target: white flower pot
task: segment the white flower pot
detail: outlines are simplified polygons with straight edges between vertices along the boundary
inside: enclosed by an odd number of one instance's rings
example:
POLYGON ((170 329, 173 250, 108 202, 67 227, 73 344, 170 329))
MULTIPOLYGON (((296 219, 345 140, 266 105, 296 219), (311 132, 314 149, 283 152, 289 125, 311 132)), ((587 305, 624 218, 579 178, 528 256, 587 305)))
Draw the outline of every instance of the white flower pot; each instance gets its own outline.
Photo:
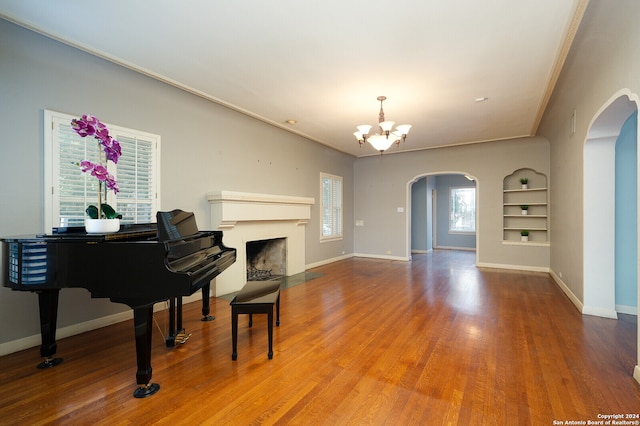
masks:
POLYGON ((523 215, 527 215, 528 214, 528 210, 521 210, 521 214, 523 215))
POLYGON ((521 236, 521 241, 524 242, 528 242, 528 238, 530 237, 527 236, 521 236))
POLYGON ((120 228, 120 219, 97 219, 85 218, 85 229, 87 233, 94 234, 102 234, 118 232, 120 228))
POLYGON ((528 189, 528 184, 522 184, 521 188, 524 189, 528 189))

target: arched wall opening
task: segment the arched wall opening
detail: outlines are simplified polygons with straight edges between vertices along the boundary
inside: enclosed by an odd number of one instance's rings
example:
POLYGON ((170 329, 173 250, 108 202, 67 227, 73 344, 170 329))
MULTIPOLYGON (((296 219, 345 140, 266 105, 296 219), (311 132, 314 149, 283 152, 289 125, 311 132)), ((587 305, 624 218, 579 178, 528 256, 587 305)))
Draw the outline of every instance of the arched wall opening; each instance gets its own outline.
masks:
MULTIPOLYGON (((621 307, 620 296, 620 285, 635 286, 635 312, 637 316, 640 303, 638 272, 639 260, 638 221, 638 185, 640 178, 638 171, 638 106, 640 102, 638 96, 625 89, 615 94, 598 112, 592 120, 584 146, 583 189, 583 295, 583 313, 617 319, 621 307), (626 128, 629 134, 624 137, 631 139, 635 155, 625 161, 620 160, 625 154, 619 145, 621 132, 626 128), (633 173, 626 179, 633 180, 632 185, 620 180, 630 168, 629 163, 633 163, 633 173), (633 279, 625 273, 634 269, 633 279), (634 205, 635 210, 631 215, 624 210, 632 210, 634 205), (629 283, 630 278, 636 282, 629 283)), ((638 330, 636 361, 633 376, 640 384, 640 327, 638 330)))
POLYGON ((464 172, 458 171, 445 171, 441 172, 420 174, 407 182, 408 217, 407 226, 407 254, 427 252, 435 248, 453 248, 463 250, 475 250, 477 260, 478 252, 477 242, 478 238, 478 216, 479 194, 477 179, 464 172), (458 238, 452 247, 441 239, 438 243, 438 228, 448 230, 448 223, 442 220, 436 221, 437 211, 444 207, 448 209, 447 205, 442 205, 443 194, 439 202, 431 197, 438 184, 434 182, 438 177, 457 178, 466 185, 460 183, 453 186, 468 186, 476 188, 475 211, 475 231, 472 244, 467 236, 459 235, 453 238, 458 238), (417 246, 414 241, 417 229, 420 237, 426 239, 417 246), (420 187, 420 195, 415 194, 414 185, 420 187), (416 207, 415 202, 424 204, 416 207))
MULTIPOLYGON (((616 143, 624 124, 638 109, 637 97, 633 101, 631 93, 618 93, 608 101, 595 116, 590 127, 584 147, 584 201, 583 216, 584 220, 583 243, 584 247, 583 270, 584 293, 583 313, 617 319, 616 298, 616 269, 625 268, 620 262, 622 255, 619 251, 616 256, 616 206, 621 200, 616 201, 616 143)), ((626 194, 627 202, 629 198, 637 207, 637 190, 632 194, 626 194)), ((626 269, 637 269, 637 256, 633 256, 636 260, 636 265, 626 265, 626 269)), ((638 245, 637 233, 635 231, 634 242, 636 253, 638 245)), ((637 145, 637 124, 634 137, 637 145)), ((637 170, 637 155, 634 163, 637 170)), ((636 183, 638 178, 636 171, 636 183)))

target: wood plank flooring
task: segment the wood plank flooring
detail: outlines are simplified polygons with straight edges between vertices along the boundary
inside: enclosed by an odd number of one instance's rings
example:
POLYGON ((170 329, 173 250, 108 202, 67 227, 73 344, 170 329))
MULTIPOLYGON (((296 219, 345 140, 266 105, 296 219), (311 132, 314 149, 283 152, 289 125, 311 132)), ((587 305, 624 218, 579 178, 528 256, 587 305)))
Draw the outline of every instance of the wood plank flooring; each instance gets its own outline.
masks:
MULTIPOLYGON (((598 421, 598 415, 640 413, 640 385, 631 377, 636 361, 637 317, 623 314, 618 321, 581 315, 547 274, 475 268, 475 252, 439 251, 414 256, 412 263, 356 258, 313 269, 322 276, 282 291, 281 326, 274 330, 274 359, 267 360, 266 316, 254 316, 254 327, 247 329, 247 317, 240 318, 237 362, 231 360, 231 319, 228 299, 212 298, 213 323, 199 322, 199 302, 186 305, 184 326, 193 334, 185 345, 167 350, 158 329, 154 329, 153 380, 162 386, 157 395, 144 399, 132 398, 135 387, 135 352, 131 320, 62 340, 58 344, 58 355, 66 359, 59 367, 37 371, 38 347, 0 358, 0 425, 126 425, 130 424, 191 425, 552 425, 554 421, 598 421)), ((155 314, 160 328, 166 324, 166 315, 161 312, 155 314)))

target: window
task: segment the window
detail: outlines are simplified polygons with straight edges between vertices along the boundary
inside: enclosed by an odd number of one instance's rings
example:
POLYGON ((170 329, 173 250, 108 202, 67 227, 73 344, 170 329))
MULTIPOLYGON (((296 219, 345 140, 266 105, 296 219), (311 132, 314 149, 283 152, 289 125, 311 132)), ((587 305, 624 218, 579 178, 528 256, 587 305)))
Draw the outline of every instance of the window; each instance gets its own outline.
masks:
MULTIPOLYGON (((45 231, 49 232, 63 222, 71 226, 82 226, 84 222, 85 210, 88 205, 97 203, 97 180, 86 173, 81 173, 78 163, 83 160, 97 161, 98 150, 94 148, 93 137, 82 138, 72 129, 70 123, 72 119, 79 117, 45 110, 45 132, 44 136, 45 158, 45 231)), ((106 202, 123 216, 122 223, 144 223, 155 222, 155 215, 159 205, 159 162, 160 136, 120 127, 106 123, 111 136, 121 142, 122 154, 117 165, 110 163, 108 168, 117 180, 120 191, 116 197, 112 191, 108 191, 106 202)))
POLYGON ((341 239, 343 230, 342 225, 343 221, 342 202, 342 177, 321 173, 322 208, 322 219, 321 240, 341 239))
POLYGON ((476 187, 459 187, 457 188, 450 188, 450 218, 449 231, 456 233, 475 233, 475 204, 476 187))

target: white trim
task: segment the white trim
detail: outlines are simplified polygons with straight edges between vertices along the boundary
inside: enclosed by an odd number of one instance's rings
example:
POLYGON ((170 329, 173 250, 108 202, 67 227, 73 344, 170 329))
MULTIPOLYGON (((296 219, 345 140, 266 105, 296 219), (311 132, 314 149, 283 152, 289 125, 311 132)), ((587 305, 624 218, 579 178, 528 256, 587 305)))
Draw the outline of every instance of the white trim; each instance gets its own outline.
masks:
POLYGON ((482 268, 487 268, 502 269, 522 271, 533 272, 544 272, 548 273, 550 272, 548 267, 525 266, 521 265, 500 264, 492 263, 481 262, 477 262, 475 267, 482 268))
POLYGON ((598 307, 588 306, 584 306, 582 312, 583 315, 588 315, 606 318, 614 319, 618 319, 617 313, 615 310, 598 307))
POLYGON ((365 254, 363 253, 355 253, 354 252, 353 257, 369 258, 376 259, 388 260, 397 261, 404 261, 406 262, 411 261, 411 257, 392 256, 386 255, 365 254))
MULTIPOLYGON (((342 240, 344 237, 344 196, 343 177, 323 172, 320 172, 320 203, 320 220, 319 239, 321 243, 325 242, 342 240), (333 189, 335 184, 339 182, 340 198, 339 216, 338 220, 340 225, 338 230, 332 228, 331 232, 338 231, 329 235, 324 236, 324 229, 325 225, 324 220, 324 211, 325 207, 324 202, 325 198, 324 187, 324 180, 331 180, 331 200, 335 200, 335 194, 333 189)), ((336 224, 335 211, 332 201, 331 212, 331 220, 332 224, 336 224)))
POLYGON ((435 246, 434 249, 441 250, 451 250, 470 251, 476 251, 476 248, 474 247, 468 247, 448 246, 435 246))
POLYGON ((583 313, 583 303, 579 299, 569 288, 559 276, 551 269, 550 274, 551 276, 559 287, 563 291, 578 310, 579 312, 583 313))
POLYGON ((354 257, 354 255, 352 254, 345 254, 347 255, 343 255, 336 257, 305 265, 305 269, 311 269, 329 264, 339 261, 348 259, 354 257))
POLYGON ((221 190, 216 190, 206 194, 210 205, 211 224, 214 229, 223 229, 225 244, 236 249, 236 262, 215 280, 215 295, 227 294, 240 290, 246 281, 246 243, 252 241, 282 238, 287 238, 286 259, 286 275, 291 276, 305 271, 305 249, 306 225, 311 217, 311 207, 315 202, 314 198, 266 194, 246 193, 221 190))
POLYGON ((423 250, 415 249, 411 249, 411 253, 414 254, 427 254, 433 251, 433 249, 423 250))
MULTIPOLYGON (((117 323, 128 320, 133 318, 133 310, 129 309, 127 311, 102 317, 92 320, 67 326, 56 330, 56 340, 59 341, 61 339, 117 323)), ((38 334, 0 344, 0 356, 41 345, 41 336, 38 334)))
MULTIPOLYGON (((80 116, 44 109, 43 114, 43 124, 44 192, 44 232, 51 232, 52 228, 59 226, 60 220, 58 216, 60 208, 56 185, 59 173, 59 159, 56 154, 59 148, 59 140, 55 132, 55 127, 66 123, 70 125, 71 120, 80 116)), ((104 122, 109 129, 109 133, 115 138, 127 138, 143 141, 153 146, 152 152, 153 154, 152 169, 149 174, 153 180, 153 193, 150 200, 151 214, 150 221, 154 222, 156 213, 160 208, 161 202, 160 198, 161 176, 161 136, 151 133, 115 125, 104 122)), ((115 206, 116 195, 109 193, 106 201, 115 206)), ((117 177, 117 164, 113 169, 117 177)))
POLYGON ((638 307, 633 306, 629 306, 616 304, 615 308, 616 312, 623 314, 633 315, 637 316, 638 314, 638 307))
MULTIPOLYGON (((122 322, 133 319, 133 309, 128 309, 122 312, 67 326, 56 330, 56 341, 69 337, 122 322)), ((39 346, 41 345, 41 335, 37 334, 0 344, 0 356, 39 346)), ((201 300, 201 291, 197 292, 187 297, 183 297, 183 305, 201 300)), ((167 309, 167 302, 159 302, 154 304, 154 312, 158 312, 167 309)))

